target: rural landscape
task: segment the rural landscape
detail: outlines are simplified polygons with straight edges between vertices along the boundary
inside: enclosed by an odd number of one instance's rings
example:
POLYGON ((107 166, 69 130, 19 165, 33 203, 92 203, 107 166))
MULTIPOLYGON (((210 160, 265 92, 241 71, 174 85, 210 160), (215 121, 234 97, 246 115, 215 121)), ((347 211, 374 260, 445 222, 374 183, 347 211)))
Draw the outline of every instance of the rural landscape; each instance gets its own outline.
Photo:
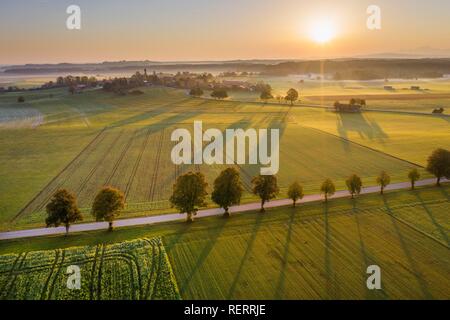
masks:
POLYGON ((127 58, 116 62, 29 63, 0 56, 0 300, 446 300, 450 299, 450 54, 437 57, 430 52, 423 56, 358 57, 348 52, 346 58, 322 57, 327 42, 339 41, 339 36, 328 34, 325 27, 309 41, 321 44, 316 58, 274 59, 256 56, 252 59, 182 58, 162 61, 127 58), (182 140, 173 132, 183 132, 193 138, 181 153, 182 140), (261 134, 276 132, 279 140, 270 140, 263 148, 261 134), (381 280, 369 286, 372 267, 381 272, 381 280), (262 174, 275 161, 279 161, 273 174, 262 174), (194 124, 203 123, 200 137, 194 124), (266 158, 261 155, 264 148, 269 149, 266 158), (235 133, 228 148, 229 133, 235 133))

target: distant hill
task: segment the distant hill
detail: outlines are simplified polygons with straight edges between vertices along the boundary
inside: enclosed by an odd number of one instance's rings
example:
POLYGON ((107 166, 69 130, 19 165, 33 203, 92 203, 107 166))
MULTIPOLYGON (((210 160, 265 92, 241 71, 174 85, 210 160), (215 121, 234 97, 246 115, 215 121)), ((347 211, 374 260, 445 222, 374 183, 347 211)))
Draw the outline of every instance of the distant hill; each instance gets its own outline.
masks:
POLYGON ((420 78, 438 78, 450 73, 450 58, 342 58, 340 59, 312 60, 245 60, 201 62, 170 62, 144 61, 124 61, 78 64, 67 63, 53 64, 31 64, 2 67, 3 71, 7 74, 42 74, 46 73, 65 74, 121 72, 132 72, 145 69, 149 72, 156 71, 174 72, 179 71, 194 71, 208 70, 220 72, 225 71, 237 71, 258 72, 264 75, 277 75, 281 76, 295 74, 316 74, 322 71, 338 80, 367 80, 391 78, 403 78, 407 79, 420 78))

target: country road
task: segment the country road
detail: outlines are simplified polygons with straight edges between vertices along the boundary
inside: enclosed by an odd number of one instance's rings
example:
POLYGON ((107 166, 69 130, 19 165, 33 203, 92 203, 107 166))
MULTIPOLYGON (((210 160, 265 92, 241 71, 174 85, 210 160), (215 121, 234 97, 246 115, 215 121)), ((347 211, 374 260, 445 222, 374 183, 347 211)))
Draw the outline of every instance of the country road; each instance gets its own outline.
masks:
MULTIPOLYGON (((159 223, 184 220, 186 216, 177 213, 154 216, 137 218, 122 219, 114 222, 115 228, 122 227, 145 225, 150 225, 159 223)), ((0 233, 0 240, 34 237, 63 234, 66 232, 64 227, 56 228, 41 228, 13 231, 0 233)), ((70 229, 70 233, 107 229, 108 227, 108 222, 93 222, 93 223, 74 224, 70 229)), ((251 203, 230 207, 230 213, 239 213, 253 211, 260 209, 260 202, 255 203, 251 203)), ((199 210, 195 219, 207 217, 222 215, 224 210, 218 208, 199 210)), ((268 202, 265 204, 265 208, 271 208, 292 205, 292 200, 288 199, 281 199, 268 202)), ((406 189, 410 188, 410 182, 402 182, 388 185, 385 189, 387 191, 406 189)), ((298 204, 307 203, 321 200, 324 197, 320 194, 306 195, 298 204)), ((365 194, 376 193, 380 191, 380 186, 370 186, 362 189, 361 194, 365 194)), ((416 187, 432 185, 436 183, 436 179, 427 179, 416 182, 416 187)), ((342 190, 335 193, 330 199, 349 197, 348 191, 342 190)), ((450 180, 442 179, 442 182, 447 182, 450 180)))

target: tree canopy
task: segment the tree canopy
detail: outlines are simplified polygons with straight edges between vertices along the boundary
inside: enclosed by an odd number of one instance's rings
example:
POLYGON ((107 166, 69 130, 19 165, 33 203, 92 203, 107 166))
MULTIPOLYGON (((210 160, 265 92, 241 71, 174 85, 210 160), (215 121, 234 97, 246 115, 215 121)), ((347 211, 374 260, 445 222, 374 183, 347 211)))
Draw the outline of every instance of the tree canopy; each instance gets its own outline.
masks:
POLYGON ((211 94, 211 97, 218 99, 224 99, 228 97, 228 94, 225 88, 214 88, 211 94))
POLYGON ((354 198, 354 195, 360 194, 362 187, 362 181, 360 177, 355 174, 353 174, 346 180, 346 184, 348 189, 350 193, 352 198, 354 198))
POLYGON ((295 181, 289 186, 288 191, 288 196, 293 202, 293 206, 295 207, 298 200, 303 198, 304 197, 303 188, 298 181, 295 181))
POLYGON ((327 179, 322 183, 320 191, 324 194, 326 203, 328 201, 328 197, 334 195, 336 188, 335 190, 335 186, 331 179, 327 179))
POLYGON ((240 179, 239 172, 235 168, 231 167, 222 171, 219 176, 215 179, 214 184, 214 189, 211 195, 212 200, 222 208, 225 210, 224 216, 229 216, 229 208, 230 206, 239 204, 242 196, 243 190, 242 183, 240 179))
POLYGON ((121 210, 124 209, 125 204, 124 199, 124 194, 120 190, 110 187, 105 187, 99 191, 94 200, 92 208, 92 214, 97 221, 108 221, 109 225, 110 232, 113 228, 113 222, 118 215, 119 215, 121 210))
POLYGON ((193 217, 197 212, 199 207, 207 206, 206 205, 205 199, 207 195, 207 184, 204 176, 201 172, 192 173, 194 172, 189 172, 178 177, 173 187, 173 193, 169 200, 172 205, 179 210, 181 214, 187 213, 187 222, 193 222, 193 217))
POLYGON ((53 196, 49 203, 47 204, 46 209, 48 215, 45 222, 47 227, 53 226, 57 227, 61 225, 64 225, 66 229, 66 235, 69 230, 70 224, 74 223, 83 219, 82 215, 76 204, 76 198, 74 194, 65 189, 61 189, 56 192, 53 196))
POLYGON ((411 183, 411 189, 414 190, 415 186, 415 182, 419 180, 420 179, 420 175, 419 171, 415 168, 413 170, 412 168, 408 174, 408 177, 411 183))
POLYGON ((254 194, 260 197, 261 201, 261 212, 265 212, 264 206, 265 202, 266 202, 276 197, 279 192, 279 189, 276 176, 272 175, 258 175, 252 179, 253 186, 252 190, 254 194))
POLYGON ((442 178, 444 177, 448 179, 450 178, 450 151, 440 148, 437 149, 429 156, 426 169, 427 171, 436 176, 437 180, 438 187, 442 178))
POLYGON ((377 184, 380 185, 381 189, 380 193, 383 194, 384 192, 385 187, 390 184, 390 180, 391 180, 389 175, 384 171, 383 170, 377 178, 377 184))
POLYGON ((287 93, 285 99, 286 100, 291 102, 291 104, 292 106, 294 102, 298 100, 299 96, 299 95, 298 91, 292 88, 287 91, 287 93))

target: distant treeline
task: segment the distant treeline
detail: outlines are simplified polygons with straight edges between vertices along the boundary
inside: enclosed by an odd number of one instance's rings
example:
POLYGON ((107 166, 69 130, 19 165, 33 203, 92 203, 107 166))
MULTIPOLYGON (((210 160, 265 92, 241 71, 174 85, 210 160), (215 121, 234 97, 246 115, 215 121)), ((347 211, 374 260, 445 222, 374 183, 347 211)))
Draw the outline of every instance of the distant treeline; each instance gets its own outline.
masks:
POLYGON ((310 74, 319 74, 323 72, 329 75, 333 75, 334 79, 339 80, 366 80, 398 78, 406 79, 421 78, 437 78, 441 77, 445 74, 450 74, 450 59, 353 59, 349 60, 331 60, 315 61, 285 62, 274 65, 266 66, 261 73, 268 75, 310 74))
POLYGON ((127 62, 117 62, 94 64, 68 64, 12 66, 4 68, 5 73, 27 74, 58 73, 79 73, 122 72, 147 68, 158 71, 183 70, 203 70, 213 70, 227 74, 239 72, 258 73, 265 75, 277 75, 282 76, 294 74, 319 74, 323 71, 326 75, 331 76, 337 80, 367 80, 401 78, 405 79, 424 78, 438 78, 450 73, 450 58, 430 58, 428 59, 347 59, 296 61, 271 61, 267 60, 257 61, 249 61, 186 63, 127 62))

